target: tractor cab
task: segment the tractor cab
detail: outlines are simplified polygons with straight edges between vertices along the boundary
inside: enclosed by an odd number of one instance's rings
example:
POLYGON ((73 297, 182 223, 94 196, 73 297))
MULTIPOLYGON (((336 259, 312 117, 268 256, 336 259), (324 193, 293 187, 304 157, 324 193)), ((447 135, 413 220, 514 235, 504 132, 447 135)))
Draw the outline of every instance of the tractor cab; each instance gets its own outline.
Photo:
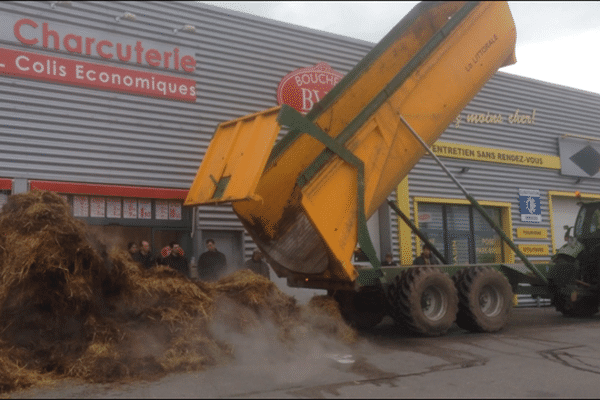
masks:
POLYGON ((576 218, 574 226, 564 225, 566 243, 560 248, 553 257, 554 262, 561 258, 573 261, 586 255, 590 250, 596 248, 595 244, 600 243, 600 201, 586 203, 580 203, 580 209, 576 218))
POLYGON ((600 201, 582 203, 573 227, 567 227, 566 235, 569 239, 567 243, 559 249, 553 257, 554 264, 551 268, 548 275, 549 287, 553 294, 553 303, 559 311, 566 315, 577 316, 589 316, 594 314, 598 311, 600 278, 600 201), (571 228, 574 238, 570 239, 571 228))
POLYGON ((577 256, 582 272, 582 280, 596 287, 600 282, 600 201, 596 201, 590 203, 582 204, 575 223, 574 230, 574 235, 578 242, 582 245, 583 249, 577 256))

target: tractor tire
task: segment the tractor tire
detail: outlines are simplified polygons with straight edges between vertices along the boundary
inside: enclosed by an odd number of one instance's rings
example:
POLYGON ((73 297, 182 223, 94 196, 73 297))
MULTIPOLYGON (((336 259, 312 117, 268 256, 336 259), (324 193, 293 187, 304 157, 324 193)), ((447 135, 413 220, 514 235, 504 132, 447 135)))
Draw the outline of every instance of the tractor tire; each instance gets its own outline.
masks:
POLYGON ((452 277, 458 291, 459 303, 459 310, 457 314, 456 323, 461 328, 473 332, 495 332, 501 330, 509 320, 512 307, 513 294, 511 286, 505 276, 494 268, 477 266, 463 269, 452 277))
POLYGON ((557 293, 552 301, 557 311, 561 312, 565 317, 588 318, 598 313, 599 309, 598 299, 595 297, 585 297, 578 299, 574 302, 571 301, 570 297, 557 293))
POLYGON ((579 266, 572 257, 565 255, 559 255, 554 260, 555 267, 548 276, 549 280, 549 288, 552 294, 552 303, 557 311, 561 312, 564 316, 569 317, 584 318, 594 316, 599 310, 599 298, 590 296, 578 298, 573 302, 568 294, 562 293, 561 288, 576 279, 584 280, 580 272, 579 266))
POLYGON ((357 292, 351 291, 339 291, 335 293, 334 298, 338 303, 340 308, 340 312, 345 321, 351 326, 359 330, 365 330, 373 327, 380 323, 386 314, 386 308, 385 299, 381 291, 375 290, 366 290, 357 292))
POLYGON ((454 323, 458 309, 458 298, 456 288, 448 274, 435 267, 426 266, 410 268, 402 272, 389 287, 388 296, 392 316, 396 322, 406 326, 414 332, 427 336, 439 336, 445 334, 454 323))

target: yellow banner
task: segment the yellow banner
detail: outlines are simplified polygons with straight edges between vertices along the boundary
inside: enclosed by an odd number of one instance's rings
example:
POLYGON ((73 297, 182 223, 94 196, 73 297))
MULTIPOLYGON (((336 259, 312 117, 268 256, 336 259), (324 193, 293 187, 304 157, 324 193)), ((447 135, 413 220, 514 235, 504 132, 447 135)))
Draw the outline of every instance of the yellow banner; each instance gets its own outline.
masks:
POLYGON ((521 252, 527 256, 547 256, 549 253, 549 247, 548 245, 536 244, 529 244, 521 245, 522 244, 518 245, 518 247, 521 252))
POLYGON ((518 229, 517 227, 517 237, 520 238, 532 238, 545 239, 548 237, 548 233, 547 229, 541 228, 540 228, 519 227, 518 229))
POLYGON ((481 147, 461 144, 437 141, 432 147, 432 151, 438 156, 492 162, 553 169, 561 169, 560 156, 555 156, 543 154, 522 152, 504 149, 481 147))

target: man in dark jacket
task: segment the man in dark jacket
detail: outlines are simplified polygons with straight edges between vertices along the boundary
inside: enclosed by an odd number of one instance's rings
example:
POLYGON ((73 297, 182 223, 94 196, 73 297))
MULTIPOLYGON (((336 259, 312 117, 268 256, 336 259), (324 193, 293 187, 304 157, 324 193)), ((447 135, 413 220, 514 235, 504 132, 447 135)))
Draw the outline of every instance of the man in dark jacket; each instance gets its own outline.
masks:
POLYGON ((258 249, 253 252, 252 258, 246 261, 245 268, 249 269, 257 274, 261 275, 270 280, 270 271, 269 266, 263 259, 262 253, 258 249))
POLYGON ((156 261, 151 251, 149 242, 144 240, 140 244, 140 249, 134 258, 135 261, 139 262, 141 266, 145 269, 149 269, 156 265, 156 261))
POLYGON ((171 268, 180 272, 189 278, 189 267, 187 259, 183 256, 183 251, 177 242, 170 243, 171 251, 169 255, 163 259, 163 263, 171 268))
POLYGON ((210 281, 218 280, 225 271, 227 266, 226 258, 225 255, 217 250, 214 239, 207 239, 206 242, 207 251, 201 254, 198 261, 198 275, 201 280, 210 281))
POLYGON ((436 257, 432 254, 430 247, 426 244, 423 245, 423 246, 421 255, 418 257, 413 261, 413 265, 436 265, 440 264, 436 257))
POLYGON ((397 266, 397 263, 393 261, 393 256, 391 253, 387 253, 383 262, 382 260, 381 266, 397 266))

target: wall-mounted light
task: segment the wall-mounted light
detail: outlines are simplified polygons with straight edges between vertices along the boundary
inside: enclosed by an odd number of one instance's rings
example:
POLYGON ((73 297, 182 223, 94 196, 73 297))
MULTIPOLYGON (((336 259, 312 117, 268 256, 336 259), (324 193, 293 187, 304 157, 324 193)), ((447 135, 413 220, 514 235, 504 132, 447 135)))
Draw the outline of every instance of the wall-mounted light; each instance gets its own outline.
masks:
POLYGON ((188 24, 187 24, 182 27, 173 29, 173 32, 176 34, 181 31, 191 33, 195 33, 196 31, 196 30, 195 26, 188 24))
POLYGON ((50 3, 50 7, 53 9, 55 9, 57 5, 59 5, 67 7, 72 7, 72 1, 51 1, 50 3))
POLYGON ((460 173, 465 173, 469 171, 471 169, 468 167, 462 167, 460 171, 460 173))
POLYGON ((136 19, 136 15, 130 12, 125 12, 121 15, 114 18, 118 22, 122 19, 130 21, 135 21, 136 19))

